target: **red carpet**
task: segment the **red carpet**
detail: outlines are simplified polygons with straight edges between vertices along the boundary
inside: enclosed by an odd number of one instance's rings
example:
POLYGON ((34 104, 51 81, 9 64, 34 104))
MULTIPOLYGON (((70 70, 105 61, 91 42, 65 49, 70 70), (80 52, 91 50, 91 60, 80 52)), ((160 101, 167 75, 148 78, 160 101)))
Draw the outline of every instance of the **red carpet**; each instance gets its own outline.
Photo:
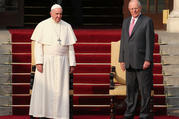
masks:
MULTIPOLYGON (((75 33, 77 37, 79 43, 80 42, 102 42, 102 43, 106 42, 110 43, 108 42, 116 41, 120 40, 121 31, 117 29, 118 30, 88 30, 90 29, 86 30, 84 29, 82 30, 75 30, 75 33)), ((30 42, 31 33, 34 31, 31 29, 10 29, 12 30, 8 30, 12 33, 12 42, 30 42)), ((155 37, 155 41, 157 44, 158 40, 158 36, 156 33, 155 37)))
MULTIPOLYGON (((73 99, 74 107, 74 119, 109 119, 109 114, 110 110, 109 105, 110 101, 109 90, 109 75, 111 68, 110 64, 111 60, 111 42, 120 40, 121 30, 75 30, 78 41, 75 45, 76 58, 77 62, 77 66, 74 75, 74 95, 73 99)), ((12 67, 13 97, 12 95, 13 105, 13 115, 28 115, 29 106, 30 98, 29 91, 30 85, 31 59, 31 50, 30 37, 33 30, 29 29, 20 29, 18 30, 14 29, 10 30, 12 37, 12 60, 13 62, 12 67)), ((158 36, 156 33, 155 37, 154 58, 154 66, 153 70, 154 76, 154 91, 156 95, 154 97, 154 105, 165 105, 165 96, 163 96, 164 92, 162 69, 160 51, 160 46, 158 43, 158 36)), ((159 106, 153 108, 155 115, 166 115, 166 107, 157 107, 159 106)), ((8 117, 0 117, 0 119, 28 119, 28 116, 21 117, 15 116, 10 116, 8 117)), ((157 118, 165 119, 176 118, 162 116, 157 118)), ((117 110, 118 114, 123 115, 124 109, 122 110, 117 110)), ((117 101, 123 101, 124 97, 121 98, 117 101)), ((117 119, 120 117, 118 115, 117 119)))
MULTIPOLYGON (((75 49, 76 53, 110 53, 111 51, 111 44, 107 43, 109 44, 77 44, 79 43, 75 44, 75 49)), ((27 44, 23 43, 21 44, 13 44, 12 47, 12 53, 31 53, 31 44, 27 44), (23 48, 23 52, 22 50, 23 48)), ((159 44, 157 43, 155 43, 154 48, 154 53, 159 53, 159 44)))

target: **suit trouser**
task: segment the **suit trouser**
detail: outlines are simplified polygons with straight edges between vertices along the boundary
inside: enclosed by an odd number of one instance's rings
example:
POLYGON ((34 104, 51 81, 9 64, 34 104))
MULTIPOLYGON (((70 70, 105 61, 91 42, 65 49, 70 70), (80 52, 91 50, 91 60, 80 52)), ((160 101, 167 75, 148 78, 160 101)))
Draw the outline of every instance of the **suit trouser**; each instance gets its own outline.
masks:
POLYGON ((145 70, 140 69, 136 69, 128 68, 130 69, 126 69, 126 76, 127 94, 126 100, 127 106, 127 108, 124 116, 127 117, 131 117, 133 118, 135 111, 137 103, 138 97, 139 92, 140 92, 141 98, 140 117, 140 118, 144 118, 144 119, 149 117, 150 111, 150 103, 151 93, 151 89, 153 85, 153 79, 152 68, 149 68, 145 70))

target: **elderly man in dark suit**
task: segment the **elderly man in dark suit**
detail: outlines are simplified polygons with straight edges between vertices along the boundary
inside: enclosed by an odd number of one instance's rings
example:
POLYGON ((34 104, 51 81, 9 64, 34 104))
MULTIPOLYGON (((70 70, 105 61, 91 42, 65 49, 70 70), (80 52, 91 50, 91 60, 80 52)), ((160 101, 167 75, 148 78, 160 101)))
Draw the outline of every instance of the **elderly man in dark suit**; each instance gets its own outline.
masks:
POLYGON ((133 119, 137 102, 138 94, 140 91, 141 98, 140 119, 149 119, 150 106, 149 106, 151 95, 151 91, 153 84, 153 76, 152 72, 153 62, 153 58, 154 36, 154 29, 152 19, 146 16, 142 16, 141 11, 142 7, 139 0, 131 0, 129 3, 128 8, 130 12, 131 16, 132 17, 126 18, 123 22, 122 31, 121 42, 120 51, 120 55, 119 60, 121 68, 124 72, 126 69, 126 79, 127 91, 127 95, 126 99, 127 107, 126 111, 124 115, 124 119, 133 119))

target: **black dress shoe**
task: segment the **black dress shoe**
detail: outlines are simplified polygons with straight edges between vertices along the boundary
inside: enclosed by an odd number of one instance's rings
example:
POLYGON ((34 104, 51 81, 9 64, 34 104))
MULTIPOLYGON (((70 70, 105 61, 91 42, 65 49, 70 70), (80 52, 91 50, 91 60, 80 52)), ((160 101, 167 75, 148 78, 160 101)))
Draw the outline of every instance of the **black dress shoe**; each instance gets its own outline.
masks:
MULTIPOLYGON (((35 117, 31 116, 30 115, 30 119, 37 119, 35 117)), ((42 117, 37 118, 40 119, 47 119, 49 118, 42 117)))
POLYGON ((117 104, 118 107, 116 108, 122 109, 127 107, 127 105, 125 101, 121 102, 118 106, 117 104))
POLYGON ((30 116, 30 119, 36 119, 32 116, 30 116))
POLYGON ((153 119, 153 116, 149 116, 147 117, 139 117, 139 119, 153 119))

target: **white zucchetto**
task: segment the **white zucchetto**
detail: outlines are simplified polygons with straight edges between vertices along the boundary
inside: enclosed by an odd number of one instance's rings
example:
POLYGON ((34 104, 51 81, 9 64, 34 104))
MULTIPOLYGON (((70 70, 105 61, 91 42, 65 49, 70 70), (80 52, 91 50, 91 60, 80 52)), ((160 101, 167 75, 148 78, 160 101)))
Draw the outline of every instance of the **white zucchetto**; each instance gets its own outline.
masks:
POLYGON ((58 8, 62 8, 59 4, 55 4, 51 7, 51 11, 54 9, 58 8))

